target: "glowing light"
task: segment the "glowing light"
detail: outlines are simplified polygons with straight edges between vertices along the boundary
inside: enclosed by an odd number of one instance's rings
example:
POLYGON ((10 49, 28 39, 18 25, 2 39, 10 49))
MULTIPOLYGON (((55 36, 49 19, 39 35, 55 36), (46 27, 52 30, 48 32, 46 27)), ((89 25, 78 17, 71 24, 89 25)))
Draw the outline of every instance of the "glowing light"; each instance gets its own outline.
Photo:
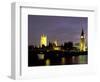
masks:
POLYGON ((54 50, 60 50, 60 47, 53 47, 54 50))
POLYGON ((81 38, 84 38, 84 36, 81 36, 81 38))
POLYGON ((41 37, 40 44, 41 48, 44 44, 44 46, 47 46, 47 36, 45 36, 44 33, 41 37))
POLYGON ((46 65, 50 65, 50 59, 47 59, 46 61, 46 65))
POLYGON ((55 46, 58 46, 57 40, 54 41, 55 46))
POLYGON ((61 63, 64 64, 65 64, 65 58, 63 56, 61 59, 61 63))
POLYGON ((45 59, 44 58, 44 54, 38 54, 38 58, 41 60, 45 59))

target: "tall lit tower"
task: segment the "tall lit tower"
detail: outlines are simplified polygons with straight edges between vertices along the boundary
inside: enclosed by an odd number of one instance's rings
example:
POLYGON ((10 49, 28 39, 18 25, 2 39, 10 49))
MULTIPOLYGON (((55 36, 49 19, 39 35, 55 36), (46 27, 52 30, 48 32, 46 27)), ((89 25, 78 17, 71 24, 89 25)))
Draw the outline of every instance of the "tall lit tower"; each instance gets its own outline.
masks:
POLYGON ((82 29, 82 30, 80 38, 80 51, 85 51, 85 38, 83 28, 82 29))
POLYGON ((47 46, 47 36, 43 34, 42 36, 41 34, 40 44, 41 48, 44 44, 44 46, 47 46))
POLYGON ((85 36, 82 24, 82 19, 80 19, 80 23, 82 30, 80 38, 80 51, 85 51, 86 47, 85 46, 85 36))

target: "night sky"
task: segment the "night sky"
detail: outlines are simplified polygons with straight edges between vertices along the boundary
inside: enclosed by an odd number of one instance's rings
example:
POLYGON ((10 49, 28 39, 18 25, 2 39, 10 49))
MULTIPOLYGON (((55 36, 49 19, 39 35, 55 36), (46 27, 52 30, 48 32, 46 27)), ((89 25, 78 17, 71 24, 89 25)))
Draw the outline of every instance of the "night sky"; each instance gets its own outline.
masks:
POLYGON ((48 16, 32 15, 28 15, 28 45, 36 45, 36 46, 40 45, 40 36, 43 34, 47 35, 48 42, 52 42, 56 40, 58 40, 59 45, 60 44, 63 44, 64 42, 73 41, 75 44, 75 42, 79 42, 80 40, 80 35, 82 30, 82 26, 86 36, 87 36, 87 30, 88 22, 88 18, 86 17, 72 17, 56 16, 48 16))

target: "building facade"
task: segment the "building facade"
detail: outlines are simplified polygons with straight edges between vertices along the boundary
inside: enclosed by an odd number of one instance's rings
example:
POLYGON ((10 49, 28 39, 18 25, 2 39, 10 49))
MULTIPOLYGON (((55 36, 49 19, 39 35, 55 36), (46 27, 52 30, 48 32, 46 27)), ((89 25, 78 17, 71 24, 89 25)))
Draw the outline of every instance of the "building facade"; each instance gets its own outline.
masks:
POLYGON ((41 34, 40 43, 41 48, 43 46, 47 46, 47 36, 43 34, 42 36, 41 34))

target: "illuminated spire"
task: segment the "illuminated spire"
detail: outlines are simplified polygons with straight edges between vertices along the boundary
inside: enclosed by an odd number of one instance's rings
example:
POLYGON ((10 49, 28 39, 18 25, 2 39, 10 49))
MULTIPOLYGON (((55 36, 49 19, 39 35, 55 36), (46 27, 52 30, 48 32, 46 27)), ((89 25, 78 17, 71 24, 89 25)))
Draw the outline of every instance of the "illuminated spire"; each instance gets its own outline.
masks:
POLYGON ((80 20, 80 26, 82 29, 81 33, 81 37, 84 37, 84 32, 82 24, 82 17, 80 20))

